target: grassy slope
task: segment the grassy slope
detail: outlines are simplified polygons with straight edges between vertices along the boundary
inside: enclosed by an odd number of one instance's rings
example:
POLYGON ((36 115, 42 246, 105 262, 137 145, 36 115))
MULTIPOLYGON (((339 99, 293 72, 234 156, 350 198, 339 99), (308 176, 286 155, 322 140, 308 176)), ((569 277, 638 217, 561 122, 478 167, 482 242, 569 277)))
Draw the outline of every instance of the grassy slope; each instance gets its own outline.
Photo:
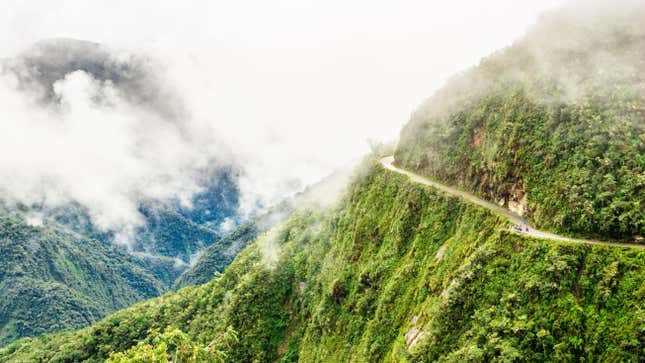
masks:
POLYGON ((149 328, 173 325, 189 333, 194 340, 208 342, 230 324, 240 334, 240 341, 229 354, 232 361, 296 361, 430 361, 479 361, 523 359, 537 361, 587 359, 593 361, 636 361, 642 356, 645 291, 642 280, 645 257, 641 251, 572 245, 530 239, 499 229, 507 223, 488 211, 439 194, 427 187, 413 184, 400 176, 372 167, 354 183, 340 205, 330 210, 298 212, 281 227, 264 236, 241 253, 222 275, 202 286, 192 287, 135 305, 109 317, 91 327, 79 331, 20 341, 0 351, 0 361, 97 361, 106 357, 108 352, 124 350, 146 335, 149 328), (406 345, 405 334, 416 326, 424 335, 411 350, 406 345), (280 256, 272 260, 273 243, 280 246, 280 256), (441 259, 436 258, 441 246, 446 246, 441 259))

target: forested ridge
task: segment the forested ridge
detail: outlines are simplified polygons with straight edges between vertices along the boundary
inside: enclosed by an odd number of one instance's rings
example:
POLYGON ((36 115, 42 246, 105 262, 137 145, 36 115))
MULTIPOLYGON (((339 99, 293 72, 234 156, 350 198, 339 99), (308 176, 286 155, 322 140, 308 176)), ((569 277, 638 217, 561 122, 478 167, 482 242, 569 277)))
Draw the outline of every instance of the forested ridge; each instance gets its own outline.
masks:
POLYGON ((479 65, 457 76, 418 109, 401 133, 396 159, 399 164, 418 172, 464 188, 503 205, 514 206, 528 215, 538 227, 569 234, 605 236, 633 241, 645 233, 645 79, 645 31, 642 25, 645 9, 639 5, 610 7, 606 4, 608 8, 581 16, 579 8, 569 7, 545 15, 527 35, 509 47, 483 59, 479 65))
MULTIPOLYGON (((512 232, 512 224, 501 215, 383 168, 378 159, 387 154, 378 149, 357 168, 346 190, 329 206, 300 200, 296 212, 273 228, 261 228, 250 222, 212 246, 193 269, 177 280, 182 289, 135 304, 83 329, 22 339, 0 349, 0 362, 120 362, 145 361, 284 362, 641 362, 645 356, 645 251, 641 249, 565 243, 512 232), (226 252, 226 247, 242 251, 233 259, 226 252)), ((452 79, 416 111, 403 130, 394 154, 401 167, 475 193, 526 216, 539 228, 567 234, 638 243, 645 232, 645 56, 644 8, 637 6, 615 8, 609 5, 582 13, 567 5, 543 16, 524 38, 481 61, 479 65, 452 79)))
POLYGON ((23 336, 33 336, 48 332, 84 327, 99 320, 107 314, 146 298, 157 296, 169 288, 162 282, 168 270, 172 270, 173 262, 153 261, 138 258, 113 245, 79 235, 54 226, 40 227, 30 226, 16 216, 0 215, 0 315, 0 346, 23 336))
MULTIPOLYGON (((20 196, 20 185, 7 187, 4 183, 0 193, 0 347, 20 337, 88 326, 115 311, 147 298, 157 296, 172 289, 176 278, 189 268, 200 252, 220 239, 220 225, 225 222, 234 226, 237 222, 240 170, 235 164, 221 163, 211 168, 197 171, 191 176, 196 184, 194 193, 187 199, 145 197, 132 195, 134 217, 124 224, 105 225, 101 221, 105 208, 92 209, 93 204, 86 199, 64 195, 66 187, 54 186, 56 178, 49 175, 41 179, 47 185, 20 196)), ((39 41, 12 57, 0 59, 0 72, 3 82, 10 78, 12 93, 28 102, 30 110, 37 113, 45 109, 52 111, 45 119, 59 126, 65 123, 66 101, 58 92, 57 87, 75 74, 81 74, 114 90, 134 105, 169 118, 178 117, 176 107, 169 100, 172 94, 155 73, 151 60, 140 54, 120 58, 117 51, 105 45, 73 39, 56 38, 39 41)), ((29 169, 29 162, 20 160, 26 153, 6 154, 10 164, 29 169)), ((119 199, 116 194, 85 179, 80 184, 88 184, 93 191, 109 193, 108 199, 119 199)), ((98 93, 91 101, 104 106, 112 102, 101 99, 108 94, 98 93)), ((78 168, 87 171, 95 165, 84 160, 78 168)), ((17 113, 5 117, 9 125, 20 118, 17 113)), ((98 120, 96 114, 82 121, 85 125, 98 120)), ((28 144, 35 140, 24 135, 19 144, 28 144)), ((33 128, 47 133, 48 122, 33 128)), ((54 157, 48 165, 69 163, 54 157)), ((29 129, 28 122, 17 121, 21 128, 29 129)), ((23 132, 3 128, 6 135, 23 132)), ((54 153, 58 147, 45 152, 36 151, 38 155, 54 153)), ((59 167, 61 177, 71 176, 59 167)), ((52 134, 58 144, 68 144, 52 134)), ((74 150, 73 154, 82 155, 82 151, 74 150)), ((124 170, 114 171, 113 175, 121 174, 124 170)), ((117 153, 107 153, 107 159, 117 153)), ((42 171, 40 166, 31 171, 42 171)), ((3 181, 13 181, 13 176, 3 181)))
POLYGON ((245 249, 223 273, 204 285, 188 288, 137 304, 83 330, 18 341, 0 351, 0 361, 100 361, 108 358, 111 352, 123 352, 145 339, 151 329, 178 329, 187 334, 192 345, 206 346, 229 329, 236 332, 237 340, 224 350, 227 361, 431 361, 552 360, 637 361, 643 352, 642 313, 644 298, 642 280, 644 256, 641 251, 599 246, 591 247, 533 239, 505 231, 509 223, 490 211, 435 192, 432 188, 412 183, 404 177, 382 169, 375 161, 353 184, 336 207, 322 211, 318 208, 301 211, 245 249))

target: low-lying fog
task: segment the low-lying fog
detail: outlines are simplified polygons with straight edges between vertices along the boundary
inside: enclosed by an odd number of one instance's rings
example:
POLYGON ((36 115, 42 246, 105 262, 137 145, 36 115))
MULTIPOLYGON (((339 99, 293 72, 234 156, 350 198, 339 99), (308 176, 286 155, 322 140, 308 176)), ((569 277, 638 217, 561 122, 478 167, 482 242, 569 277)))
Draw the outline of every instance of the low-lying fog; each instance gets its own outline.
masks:
MULTIPOLYGON (((510 0, 433 2, 427 1, 176 1, 8 1, 0 14, 0 55, 12 67, 0 77, 0 191, 3 200, 60 204, 74 200, 86 206, 99 227, 120 229, 139 221, 136 205, 141 198, 188 200, 201 187, 194 179, 204 171, 233 163, 243 170, 240 181, 241 213, 248 213, 259 205, 268 205, 314 182, 369 151, 368 140, 393 141, 411 112, 452 74, 477 63, 480 58, 520 37, 542 12, 561 3, 555 0, 517 1, 510 0), (87 40, 101 44, 100 69, 95 72, 81 71, 57 75, 36 74, 33 64, 25 60, 25 52, 34 52, 33 43, 54 38, 87 40)), ((46 63, 75 62, 45 53, 39 60, 46 63)))

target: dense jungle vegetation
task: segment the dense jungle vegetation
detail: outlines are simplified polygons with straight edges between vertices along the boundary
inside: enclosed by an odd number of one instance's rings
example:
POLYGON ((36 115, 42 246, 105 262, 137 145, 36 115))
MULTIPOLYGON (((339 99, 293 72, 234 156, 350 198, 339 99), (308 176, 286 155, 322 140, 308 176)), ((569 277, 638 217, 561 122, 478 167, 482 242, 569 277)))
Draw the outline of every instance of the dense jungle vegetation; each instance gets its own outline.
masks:
POLYGON ((204 286, 190 287, 135 305, 83 330, 20 340, 0 351, 0 361, 102 361, 119 352, 136 351, 156 330, 178 329, 188 336, 192 345, 208 345, 230 329, 238 338, 222 351, 228 361, 436 361, 590 361, 636 361, 642 357, 645 291, 642 279, 645 256, 640 250, 560 243, 533 239, 507 231, 507 222, 489 211, 441 194, 374 165, 362 172, 336 207, 325 210, 314 208, 296 213, 282 226, 263 235, 241 253, 227 269, 204 286))
MULTIPOLYGON (((114 243, 114 232, 101 230, 94 226, 86 209, 74 203, 54 208, 42 206, 8 206, 0 201, 0 347, 22 337, 85 327, 113 312, 145 299, 158 296, 173 289, 176 279, 191 267, 188 263, 206 248, 220 240, 219 234, 207 226, 216 225, 235 207, 224 203, 228 199, 235 199, 229 181, 216 193, 221 184, 213 182, 205 192, 195 197, 196 206, 189 213, 176 206, 149 202, 139 205, 144 223, 134 231, 129 250, 114 243), (37 216, 41 223, 31 226, 26 222, 32 216, 37 216)), ((219 252, 231 254, 223 261, 222 270, 233 258, 240 248, 219 252)), ((209 281, 214 271, 205 272, 203 281, 209 281)), ((200 271, 191 272, 191 276, 200 276, 200 271)))
POLYGON ((545 16, 525 37, 509 47, 482 60, 478 66, 456 77, 417 110, 402 132, 396 156, 399 165, 477 193, 501 204, 526 203, 529 217, 540 227, 571 234, 621 237, 631 241, 645 234, 645 64, 645 29, 642 25, 645 9, 641 6, 627 9, 618 6, 599 13, 580 15, 579 9, 565 9, 545 16))
POLYGON ((11 215, 0 215, 0 346, 22 336, 32 336, 59 330, 81 328, 97 321, 106 315, 143 299, 157 296, 168 289, 163 282, 169 270, 172 271, 173 261, 151 261, 135 257, 111 244, 78 235, 59 226, 32 227, 19 218, 11 215))
MULTIPOLYGON (((0 349, 0 362, 200 361, 225 362, 514 362, 518 361, 641 362, 645 356, 645 251, 641 249, 565 243, 534 238, 511 231, 508 221, 490 211, 383 169, 373 158, 360 167, 342 198, 331 206, 312 205, 297 211, 276 228, 259 228, 251 222, 212 246, 194 268, 177 281, 183 288, 121 310, 84 329, 21 339, 0 349), (226 248, 241 252, 233 259, 226 248)), ((539 227, 564 233, 635 240, 645 233, 645 61, 645 8, 610 7, 582 15, 567 6, 544 16, 523 39, 483 60, 479 65, 454 78, 414 113, 403 131, 395 154, 398 165, 474 192, 497 203, 522 210, 539 227)), ((68 281, 53 272, 82 273, 84 250, 45 269, 57 281, 68 281)), ((21 234, 43 231, 17 228, 7 220, 1 227, 7 241, 21 241, 21 251, 40 251, 21 234)), ((120 289, 133 285, 148 291, 146 281, 126 279, 120 289)), ((47 235, 42 246, 58 241, 55 235, 47 235)), ((5 324, 0 332, 5 335, 18 324, 5 324)), ((15 276, 27 279, 20 267, 13 267, 15 276)), ((185 257, 196 249, 180 250, 185 257)), ((103 266, 92 259, 86 264, 103 266)), ((48 266, 46 260, 32 266, 48 266)), ((163 219, 159 231, 166 231, 163 219)))
MULTIPOLYGON (((220 240, 206 248, 191 268, 187 270, 175 280, 174 287, 176 289, 188 286, 203 284, 211 280, 216 273, 221 273, 233 261, 237 254, 241 252, 261 234, 286 220, 295 210, 299 199, 306 198, 314 192, 307 191, 298 194, 293 198, 282 202, 265 213, 255 217, 239 226, 233 231, 220 240)), ((314 190, 321 188, 324 183, 319 184, 311 188, 314 190)))

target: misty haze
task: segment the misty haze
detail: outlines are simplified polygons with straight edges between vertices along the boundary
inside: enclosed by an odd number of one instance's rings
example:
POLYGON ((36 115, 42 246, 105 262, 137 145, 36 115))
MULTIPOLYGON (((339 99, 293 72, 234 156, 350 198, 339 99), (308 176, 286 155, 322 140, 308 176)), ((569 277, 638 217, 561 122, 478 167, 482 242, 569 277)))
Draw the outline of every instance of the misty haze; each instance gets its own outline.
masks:
POLYGON ((501 361, 642 362, 645 356, 645 0, 455 1, 443 4, 421 1, 193 1, 7 1, 0 21, 0 362, 478 362, 501 361))

